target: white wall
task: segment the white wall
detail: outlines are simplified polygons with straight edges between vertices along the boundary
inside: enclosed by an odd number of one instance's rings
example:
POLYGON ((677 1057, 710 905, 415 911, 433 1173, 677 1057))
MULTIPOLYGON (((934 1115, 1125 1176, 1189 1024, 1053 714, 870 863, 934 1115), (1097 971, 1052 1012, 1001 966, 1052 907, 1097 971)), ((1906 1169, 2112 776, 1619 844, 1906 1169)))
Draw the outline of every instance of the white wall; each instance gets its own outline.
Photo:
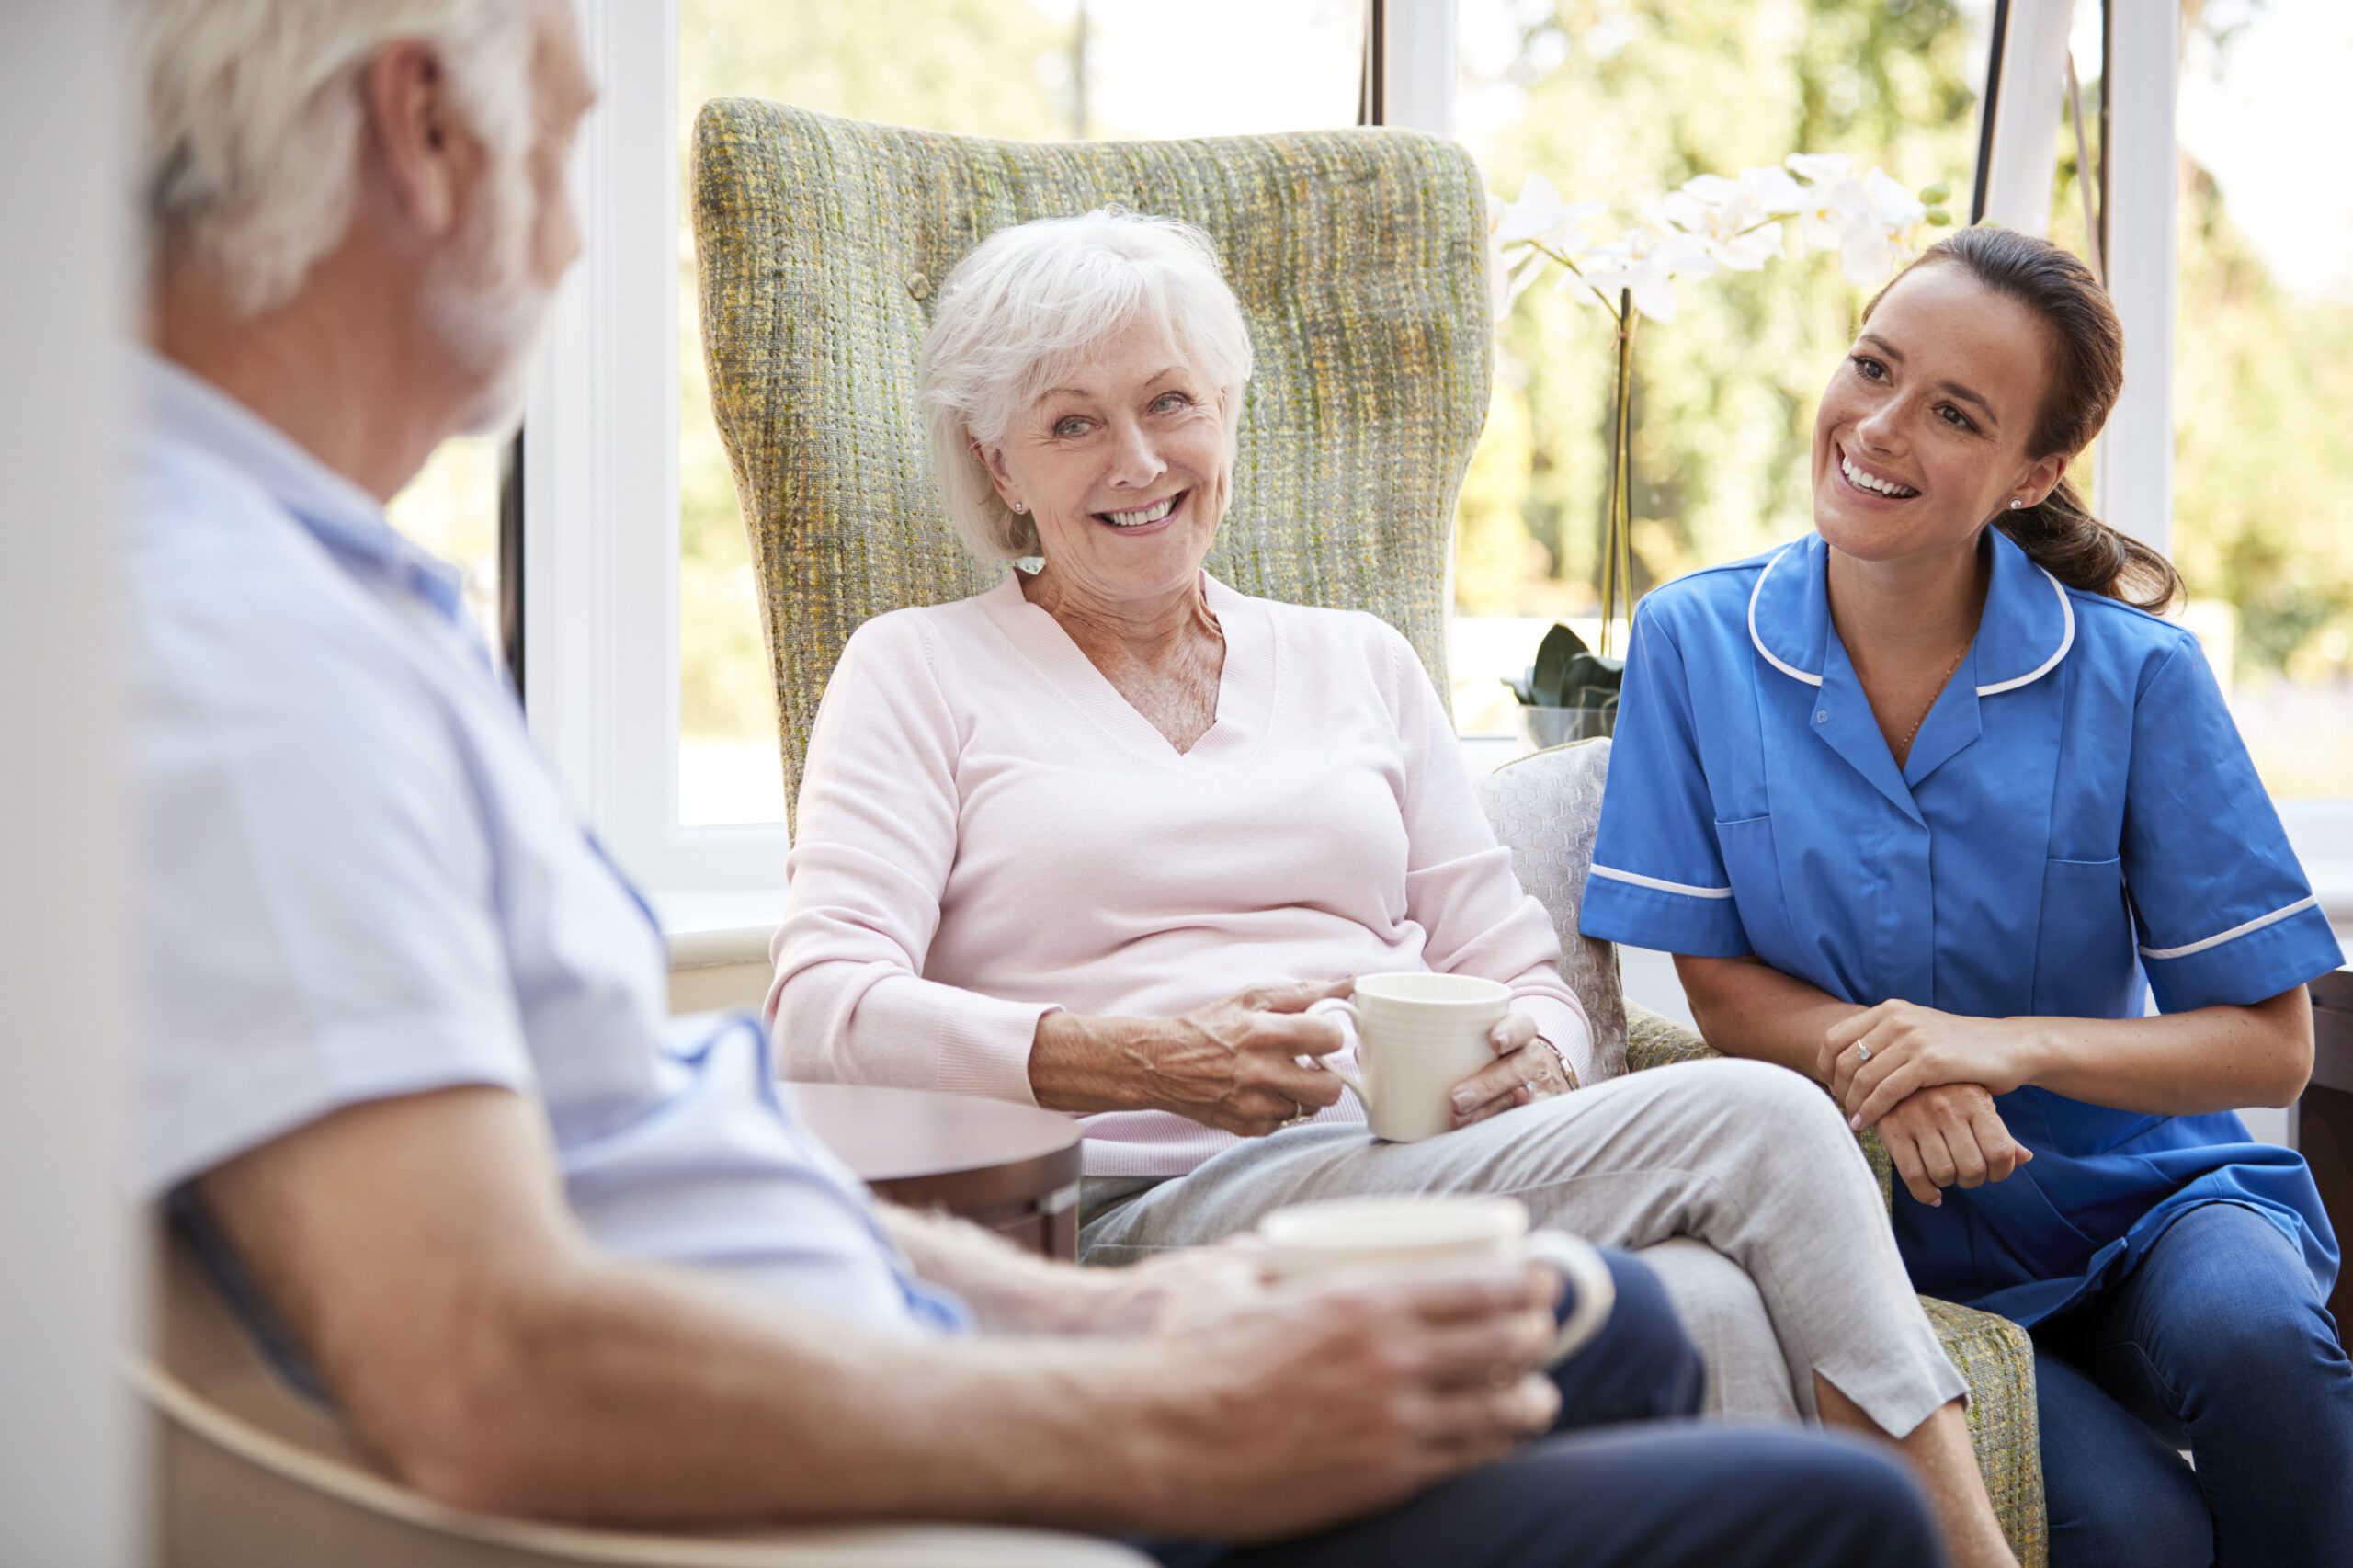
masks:
POLYGON ((107 571, 116 467, 119 250, 115 167, 118 74, 108 31, 116 7, 85 0, 9 0, 0 6, 0 1564, 68 1568, 130 1563, 135 1557, 132 1430, 113 1364, 128 1322, 131 1272, 116 1181, 126 1010, 121 995, 123 822, 110 753, 116 697, 107 571))

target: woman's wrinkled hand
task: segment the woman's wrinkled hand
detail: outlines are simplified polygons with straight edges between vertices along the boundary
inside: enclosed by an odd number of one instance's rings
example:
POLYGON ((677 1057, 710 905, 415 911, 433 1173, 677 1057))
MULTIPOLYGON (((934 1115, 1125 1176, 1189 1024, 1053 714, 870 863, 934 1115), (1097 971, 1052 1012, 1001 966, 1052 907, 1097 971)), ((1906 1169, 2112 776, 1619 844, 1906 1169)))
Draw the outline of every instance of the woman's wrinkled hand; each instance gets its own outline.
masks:
POLYGON ((1139 1065, 1149 1077, 1153 1106, 1245 1137, 1260 1137, 1336 1102, 1343 1091, 1339 1078, 1326 1071, 1299 1064, 1298 1058, 1325 1056, 1345 1045, 1343 1031, 1328 1018, 1303 1017, 1304 1009, 1315 1001, 1351 994, 1353 978, 1336 981, 1260 984, 1163 1022, 1147 1045, 1139 1045, 1139 1065))
POLYGON ((1451 1095, 1455 1125, 1459 1130, 1518 1107, 1569 1092, 1578 1086, 1564 1062, 1550 1044, 1539 1037, 1535 1021, 1527 1015, 1515 1013, 1506 1017, 1491 1033, 1489 1042, 1498 1060, 1457 1085, 1451 1095))
POLYGON ((1877 1132, 1905 1187, 1915 1200, 1931 1207, 1941 1206, 1940 1188, 1956 1186, 1968 1189, 2006 1179, 2034 1156, 2032 1151, 2016 1142, 1995 1106, 1992 1094, 1981 1084, 1950 1084, 1922 1089, 1898 1103, 1878 1121, 1877 1132))
POLYGON ((1816 1061, 1816 1075, 1827 1084, 1855 1129, 1871 1127, 1902 1101, 1924 1089, 1949 1084, 1976 1084, 1995 1095, 2009 1093, 2027 1082, 2030 1039, 2018 1020, 1968 1017, 1899 1000, 1873 1006, 1827 1030, 1816 1061))

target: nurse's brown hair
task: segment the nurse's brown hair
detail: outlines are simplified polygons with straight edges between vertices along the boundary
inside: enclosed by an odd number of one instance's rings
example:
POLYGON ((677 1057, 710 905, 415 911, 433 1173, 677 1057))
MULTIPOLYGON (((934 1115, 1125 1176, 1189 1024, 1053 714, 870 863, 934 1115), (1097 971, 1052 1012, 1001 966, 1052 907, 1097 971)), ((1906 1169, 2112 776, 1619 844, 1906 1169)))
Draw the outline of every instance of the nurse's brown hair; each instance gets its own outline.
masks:
MULTIPOLYGON (((2026 307, 2044 324, 2051 345, 2050 382, 2028 445, 2029 457, 2077 457, 2101 429, 2121 389, 2124 337, 2105 288, 2080 259, 2059 245, 2013 230, 1976 225, 1942 238, 1911 266, 1961 266, 1984 287, 2026 307)), ((2067 585, 2113 597, 2146 610, 2163 611, 2185 592, 2183 580, 2164 554, 2093 517, 2074 483, 2063 477, 2039 505, 2001 514, 1994 520, 2032 560, 2067 585)), ((1888 290, 1883 288, 1865 311, 1866 321, 1888 290)))

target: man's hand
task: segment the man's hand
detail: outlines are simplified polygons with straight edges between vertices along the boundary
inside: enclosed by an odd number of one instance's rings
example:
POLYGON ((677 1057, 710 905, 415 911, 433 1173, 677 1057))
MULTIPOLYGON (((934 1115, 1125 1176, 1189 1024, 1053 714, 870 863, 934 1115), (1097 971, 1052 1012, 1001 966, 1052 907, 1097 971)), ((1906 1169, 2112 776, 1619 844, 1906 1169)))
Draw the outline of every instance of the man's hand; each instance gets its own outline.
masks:
POLYGON ((1995 1095, 2011 1092, 2029 1080, 2034 1040, 2026 1020, 1980 1018, 1950 1014, 1899 999, 1874 1006, 1828 1028, 1815 1061, 1816 1076, 1827 1085, 1857 1130, 1873 1125, 1898 1103, 1920 1090, 1947 1084, 1978 1084, 1995 1095))
POLYGON ((1897 1104, 1878 1123, 1877 1131, 1908 1192, 1918 1201, 1929 1207, 1941 1206, 1941 1187, 1955 1186, 1969 1188, 2006 1179, 2017 1167, 2032 1160, 2032 1151, 2015 1142, 1995 1107, 1992 1095, 1980 1084, 1938 1085, 1916 1092, 1897 1104))
POLYGON ((1537 1369, 1555 1333, 1550 1272, 1535 1268, 1359 1284, 1312 1292, 1278 1290, 1174 1327, 1140 1347, 1156 1358, 1132 1435, 1141 1442, 1136 1491, 1145 1528, 1161 1534, 1250 1541, 1279 1538, 1332 1525, 1394 1504, 1447 1477, 1497 1458, 1551 1426, 1558 1412, 1558 1389, 1537 1369))
POLYGON ((1524 1014, 1513 1013, 1493 1029, 1489 1042, 1498 1060, 1457 1085, 1452 1093, 1455 1127, 1465 1127, 1535 1101, 1571 1092, 1577 1087, 1564 1062, 1550 1044, 1539 1038, 1535 1020, 1524 1014))

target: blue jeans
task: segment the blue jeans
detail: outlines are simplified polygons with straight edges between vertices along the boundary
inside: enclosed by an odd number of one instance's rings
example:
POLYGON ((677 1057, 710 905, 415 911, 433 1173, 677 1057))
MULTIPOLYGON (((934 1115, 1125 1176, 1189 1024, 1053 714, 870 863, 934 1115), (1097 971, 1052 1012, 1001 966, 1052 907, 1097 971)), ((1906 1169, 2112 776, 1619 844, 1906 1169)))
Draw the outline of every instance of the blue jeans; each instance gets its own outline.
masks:
POLYGON ((1627 1254, 1605 1253, 1617 1283, 1618 1303, 1604 1332, 1552 1373, 1563 1398, 1554 1432, 1500 1462, 1459 1476, 1380 1515, 1290 1541, 1238 1549, 1206 1543, 1140 1543, 1171 1568, 1927 1568, 1943 1560, 1926 1506, 1909 1476, 1883 1447, 1789 1429, 1748 1430, 1692 1423, 1703 1392, 1703 1366, 1654 1271, 1627 1254))
POLYGON ((2035 1329, 2038 1394, 2052 1568, 2113 1564, 2144 1568, 2302 1568, 2353 1561, 2353 1368, 2298 1247, 2265 1219, 2243 1206, 2214 1203, 2184 1215, 2120 1282, 2035 1329))

